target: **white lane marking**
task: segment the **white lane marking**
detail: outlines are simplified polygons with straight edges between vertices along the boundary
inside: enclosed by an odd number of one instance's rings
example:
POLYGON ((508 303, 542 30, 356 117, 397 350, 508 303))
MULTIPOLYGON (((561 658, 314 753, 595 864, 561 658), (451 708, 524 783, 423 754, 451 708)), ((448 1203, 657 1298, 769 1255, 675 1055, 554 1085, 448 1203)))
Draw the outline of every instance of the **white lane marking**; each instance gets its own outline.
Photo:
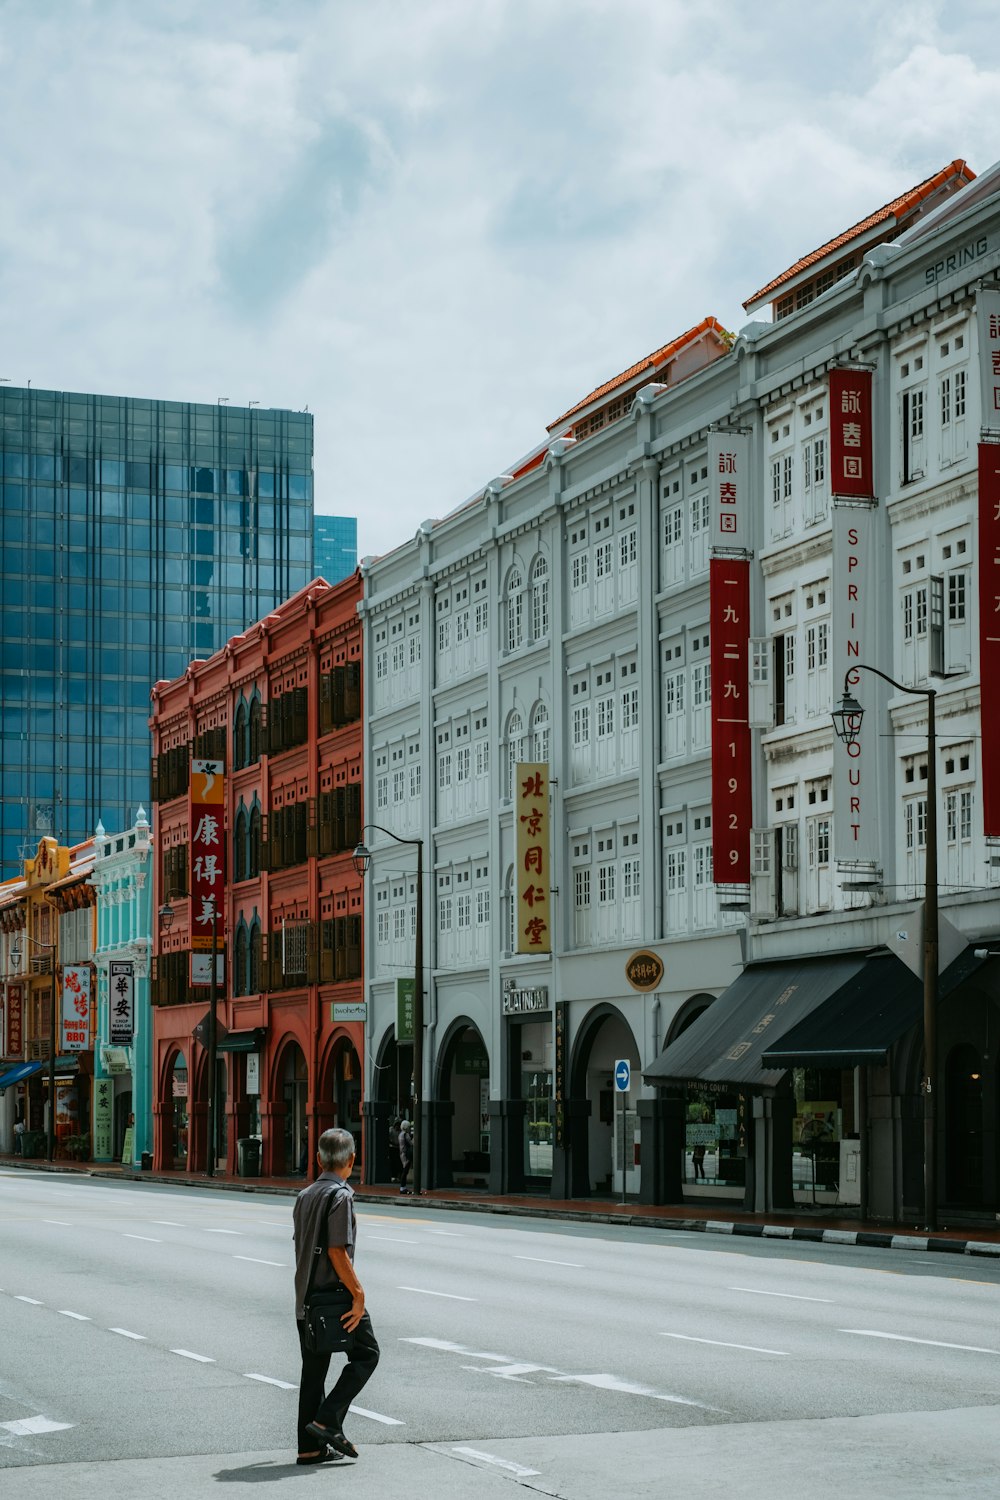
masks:
POLYGON ((670 1393, 664 1393, 643 1384, 626 1381, 611 1375, 602 1373, 587 1375, 561 1375, 548 1377, 554 1383, 577 1383, 605 1390, 627 1394, 639 1395, 666 1402, 712 1411, 721 1410, 704 1403, 670 1393))
POLYGON ((288 1264, 252 1257, 240 1255, 234 1255, 232 1258, 243 1261, 275 1267, 283 1267, 288 1264))
POLYGON ((546 1258, 523 1255, 515 1255, 513 1258, 520 1260, 546 1264, 557 1266, 577 1268, 583 1268, 582 1263, 576 1263, 546 1258))
POLYGON ((108 1331, 133 1340, 141 1341, 145 1341, 146 1336, 136 1333, 120 1327, 111 1327, 108 1331))
POLYGON ((405 1425, 404 1421, 369 1410, 370 1409, 361 1408, 352 1404, 349 1409, 351 1413, 377 1422, 386 1425, 405 1425))
POLYGON ((80 1321, 91 1321, 90 1317, 68 1310, 59 1310, 60 1314, 80 1321))
POLYGON ((684 1335, 676 1333, 667 1333, 661 1332, 660 1336, 683 1341, 742 1350, 749 1352, 756 1352, 784 1357, 789 1351, 779 1351, 768 1348, 764 1348, 684 1335))
POLYGON ((461 1366, 464 1370, 489 1376, 500 1379, 511 1380, 517 1383, 533 1383, 522 1378, 532 1373, 542 1373, 560 1375, 562 1372, 555 1368, 532 1363, 512 1363, 494 1368, 485 1368, 481 1366, 461 1366))
POLYGON ((216 1234, 232 1235, 234 1236, 241 1237, 241 1232, 226 1229, 212 1228, 205 1228, 204 1232, 216 1234))
POLYGON ((460 1344, 430 1337, 414 1338, 400 1338, 399 1341, 406 1342, 444 1352, 451 1352, 461 1354, 467 1358, 481 1359, 504 1364, 512 1363, 510 1357, 490 1352, 478 1352, 471 1350, 460 1344))
POLYGON ((465 1235, 459 1232, 438 1229, 434 1229, 427 1232, 438 1235, 452 1237, 466 1237, 465 1235))
POLYGON ((282 1389, 291 1390, 297 1389, 296 1385, 271 1377, 262 1374, 246 1372, 244 1377, 253 1380, 275 1386, 282 1389))
POLYGON ((466 1302, 473 1302, 479 1299, 436 1291, 408 1286, 401 1286, 397 1288, 400 1290, 452 1300, 460 1300, 466 1302))
POLYGON ((166 1227, 186 1227, 185 1225, 176 1221, 152 1221, 154 1224, 166 1227))
POLYGON ((201 1355, 184 1349, 177 1348, 169 1350, 174 1354, 204 1363, 212 1363, 216 1362, 214 1358, 201 1355))
POLYGON ((956 1350, 967 1352, 977 1352, 995 1355, 1000 1354, 1000 1350, 979 1346, 969 1346, 962 1344, 920 1338, 879 1331, 855 1329, 840 1329, 839 1332, 862 1336, 956 1350))
POLYGON ((59 1221, 44 1219, 42 1222, 52 1225, 55 1225, 61 1227, 72 1227, 69 1221, 59 1221))
POLYGON ((480 1462, 501 1468, 519 1477, 538 1476, 541 1472, 469 1447, 453 1447, 451 1451, 461 1456, 473 1459, 480 1462))
POLYGON ((365 1237, 366 1240, 377 1240, 385 1242, 412 1245, 421 1243, 415 1240, 386 1236, 379 1235, 368 1233, 365 1237))
POLYGON ((53 1421, 43 1416, 37 1416, 0 1424, 0 1428, 16 1436, 36 1435, 61 1430, 66 1430, 75 1424, 67 1424, 53 1421))
POLYGON ((131 1233, 124 1232, 122 1237, 130 1238, 141 1241, 153 1243, 163 1243, 163 1241, 157 1238, 131 1233))
POLYGON ((28 1304, 40 1306, 45 1305, 41 1300, 22 1295, 15 1295, 14 1300, 19 1300, 28 1304))
POLYGON ((730 1286, 729 1290, 745 1293, 775 1297, 791 1300, 801 1300, 809 1302, 822 1303, 832 1305, 834 1299, 829 1299, 796 1294, 792 1294, 738 1286, 730 1286))

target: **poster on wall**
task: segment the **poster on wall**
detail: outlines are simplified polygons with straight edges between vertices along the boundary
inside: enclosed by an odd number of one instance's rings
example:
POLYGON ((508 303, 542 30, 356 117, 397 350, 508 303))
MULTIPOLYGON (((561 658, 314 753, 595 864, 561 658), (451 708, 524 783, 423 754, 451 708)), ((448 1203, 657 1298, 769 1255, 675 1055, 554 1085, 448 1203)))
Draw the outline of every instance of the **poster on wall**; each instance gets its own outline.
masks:
POLYGON ((710 631, 713 875, 716 884, 748 884, 750 880, 750 854, 752 811, 751 774, 751 738, 749 716, 749 643, 750 639, 749 564, 747 560, 713 557, 710 562, 710 631))
POLYGON ((62 972, 61 1009, 61 1049, 65 1054, 90 1050, 90 1010, 91 976, 89 966, 65 965, 62 972))
POLYGON ((832 514, 833 548, 832 571, 832 630, 831 649, 833 708, 840 703, 846 681, 850 691, 866 710, 856 739, 849 747, 835 736, 833 741, 834 785, 834 859, 839 863, 880 863, 879 821, 876 805, 877 748, 879 728, 873 705, 876 680, 871 674, 858 670, 860 664, 875 663, 876 590, 877 586, 875 506, 834 506, 832 514))

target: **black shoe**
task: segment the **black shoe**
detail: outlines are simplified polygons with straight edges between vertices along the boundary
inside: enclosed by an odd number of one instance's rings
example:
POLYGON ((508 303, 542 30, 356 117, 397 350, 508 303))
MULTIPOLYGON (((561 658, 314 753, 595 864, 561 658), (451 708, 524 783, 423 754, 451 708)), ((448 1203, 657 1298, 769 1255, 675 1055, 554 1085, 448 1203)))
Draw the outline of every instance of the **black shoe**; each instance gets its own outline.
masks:
POLYGON ((343 1460, 343 1455, 324 1443, 322 1450, 314 1455, 297 1457, 296 1462, 298 1466, 308 1466, 343 1460))
POLYGON ((314 1423, 306 1424, 306 1431, 320 1442, 326 1444, 336 1451, 337 1455, 353 1459, 358 1459, 358 1451, 342 1431, 330 1431, 314 1423))

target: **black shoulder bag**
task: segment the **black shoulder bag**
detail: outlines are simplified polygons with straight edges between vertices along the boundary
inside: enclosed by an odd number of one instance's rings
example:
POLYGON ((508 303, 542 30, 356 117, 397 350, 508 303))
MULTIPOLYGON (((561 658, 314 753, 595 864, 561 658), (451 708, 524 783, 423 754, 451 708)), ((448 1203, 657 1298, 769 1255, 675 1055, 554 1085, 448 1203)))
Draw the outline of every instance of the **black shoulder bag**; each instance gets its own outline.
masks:
MULTIPOLYGON (((305 1297, 305 1316, 304 1343, 309 1353, 325 1353, 344 1352, 353 1335, 347 1331, 341 1320, 344 1313, 348 1312, 353 1304, 353 1295, 343 1283, 313 1293, 313 1286, 320 1257, 327 1253, 327 1224, 330 1206, 329 1202, 323 1218, 323 1232, 313 1251, 309 1277, 305 1297)), ((336 1195, 336 1191, 328 1196, 332 1200, 336 1195)))

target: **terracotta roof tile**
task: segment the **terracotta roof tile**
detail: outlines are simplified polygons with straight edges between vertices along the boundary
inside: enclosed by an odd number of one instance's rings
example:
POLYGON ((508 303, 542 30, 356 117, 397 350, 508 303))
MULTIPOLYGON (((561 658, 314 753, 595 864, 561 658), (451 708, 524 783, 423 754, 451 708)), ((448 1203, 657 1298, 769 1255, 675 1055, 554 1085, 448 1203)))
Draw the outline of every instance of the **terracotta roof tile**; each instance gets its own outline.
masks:
POLYGON ((912 213, 922 201, 953 178, 960 178, 965 182, 973 181, 975 174, 963 159, 956 159, 941 170, 866 217, 847 230, 801 258, 742 303, 747 309, 802 272, 873 228, 890 219, 898 221, 912 213))
POLYGON ((652 376, 670 359, 708 333, 716 333, 721 341, 726 339, 726 331, 721 323, 713 316, 708 316, 695 326, 598 387, 547 426, 547 430, 550 434, 575 415, 596 401, 620 388, 628 385, 644 374, 652 376))

